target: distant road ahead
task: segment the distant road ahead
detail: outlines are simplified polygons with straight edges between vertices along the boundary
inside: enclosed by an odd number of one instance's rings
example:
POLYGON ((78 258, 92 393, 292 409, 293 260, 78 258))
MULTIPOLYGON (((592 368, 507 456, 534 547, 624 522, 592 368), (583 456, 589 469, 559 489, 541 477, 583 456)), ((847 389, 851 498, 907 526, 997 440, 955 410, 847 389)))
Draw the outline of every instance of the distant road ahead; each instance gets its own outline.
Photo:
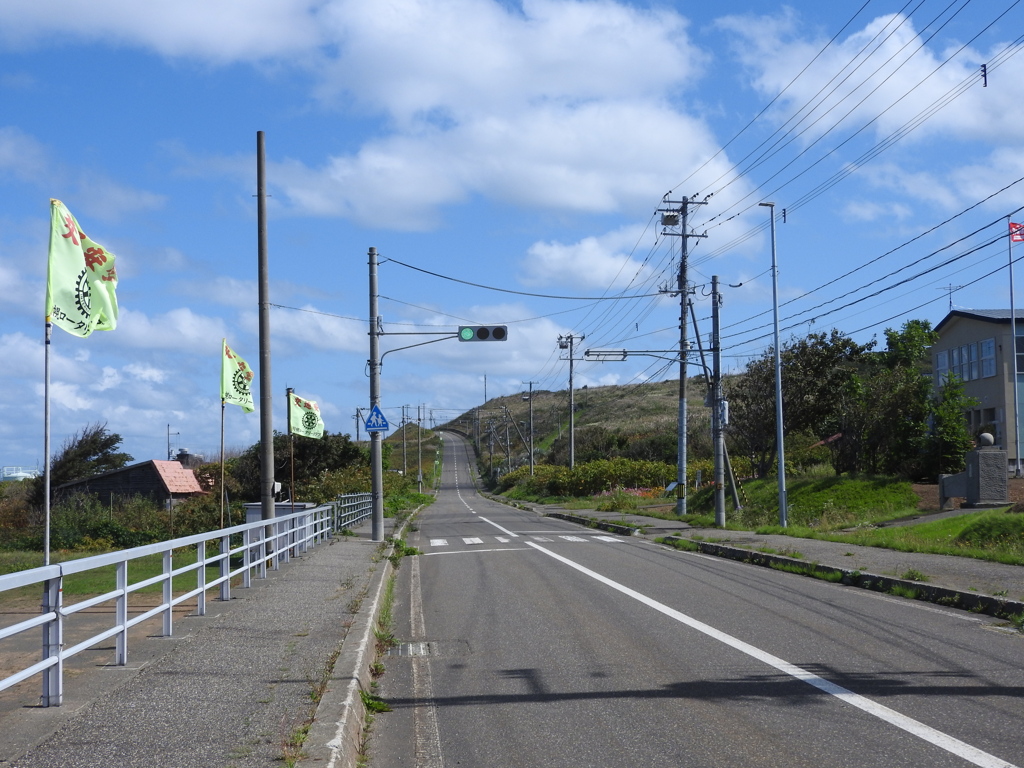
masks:
POLYGON ((644 539, 615 537, 482 499, 473 489, 467 445, 460 437, 446 432, 442 488, 437 501, 422 514, 408 542, 423 552, 400 567, 399 636, 422 643, 402 649, 413 656, 387 659, 382 692, 395 710, 377 718, 371 756, 374 768, 394 765, 500 767, 545 766, 622 766, 912 768, 1024 766, 1024 637, 990 619, 724 560, 669 550, 644 539))

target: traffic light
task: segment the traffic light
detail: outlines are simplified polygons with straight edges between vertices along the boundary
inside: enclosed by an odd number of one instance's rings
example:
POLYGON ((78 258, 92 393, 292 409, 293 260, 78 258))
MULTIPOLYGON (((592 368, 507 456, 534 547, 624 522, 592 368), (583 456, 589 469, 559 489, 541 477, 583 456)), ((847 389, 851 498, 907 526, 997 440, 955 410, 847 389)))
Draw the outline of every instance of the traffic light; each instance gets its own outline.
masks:
POLYGON ((507 338, 507 327, 503 325, 497 326, 460 326, 458 333, 459 340, 464 342, 471 341, 505 341, 507 338))

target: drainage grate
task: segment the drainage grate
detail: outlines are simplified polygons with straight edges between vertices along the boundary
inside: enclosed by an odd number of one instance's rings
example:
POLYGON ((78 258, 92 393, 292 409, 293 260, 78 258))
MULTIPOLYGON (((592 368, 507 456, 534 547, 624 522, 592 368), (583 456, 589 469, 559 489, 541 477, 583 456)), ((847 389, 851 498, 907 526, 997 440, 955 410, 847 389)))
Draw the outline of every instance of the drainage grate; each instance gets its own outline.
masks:
POLYGON ((442 640, 401 643, 389 649, 386 655, 396 657, 414 657, 453 658, 467 656, 471 652, 468 641, 461 639, 442 639, 442 640))
POLYGON ((402 643, 389 649, 387 653, 388 656, 413 657, 419 657, 433 655, 432 643, 428 642, 413 642, 409 643, 402 643))

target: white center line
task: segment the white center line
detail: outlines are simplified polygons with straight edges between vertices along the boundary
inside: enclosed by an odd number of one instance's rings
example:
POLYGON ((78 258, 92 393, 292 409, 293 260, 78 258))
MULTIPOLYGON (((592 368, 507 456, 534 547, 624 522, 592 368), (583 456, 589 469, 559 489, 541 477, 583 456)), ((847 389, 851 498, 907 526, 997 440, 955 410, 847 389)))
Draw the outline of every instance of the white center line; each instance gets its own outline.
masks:
POLYGON ((592 578, 706 635, 839 699, 844 702, 982 768, 1018 768, 1012 764, 845 688, 829 681, 659 602, 532 542, 526 542, 532 547, 592 578))

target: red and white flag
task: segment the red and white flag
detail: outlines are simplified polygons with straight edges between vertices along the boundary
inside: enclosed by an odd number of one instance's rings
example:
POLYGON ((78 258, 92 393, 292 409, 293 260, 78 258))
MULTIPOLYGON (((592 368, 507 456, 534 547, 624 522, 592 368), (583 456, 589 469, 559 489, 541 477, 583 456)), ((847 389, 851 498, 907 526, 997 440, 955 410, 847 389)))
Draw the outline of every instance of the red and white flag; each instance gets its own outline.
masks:
POLYGON ((1010 236, 1011 242, 1024 242, 1024 224, 1020 224, 1011 222, 1009 225, 1010 229, 1010 236))

